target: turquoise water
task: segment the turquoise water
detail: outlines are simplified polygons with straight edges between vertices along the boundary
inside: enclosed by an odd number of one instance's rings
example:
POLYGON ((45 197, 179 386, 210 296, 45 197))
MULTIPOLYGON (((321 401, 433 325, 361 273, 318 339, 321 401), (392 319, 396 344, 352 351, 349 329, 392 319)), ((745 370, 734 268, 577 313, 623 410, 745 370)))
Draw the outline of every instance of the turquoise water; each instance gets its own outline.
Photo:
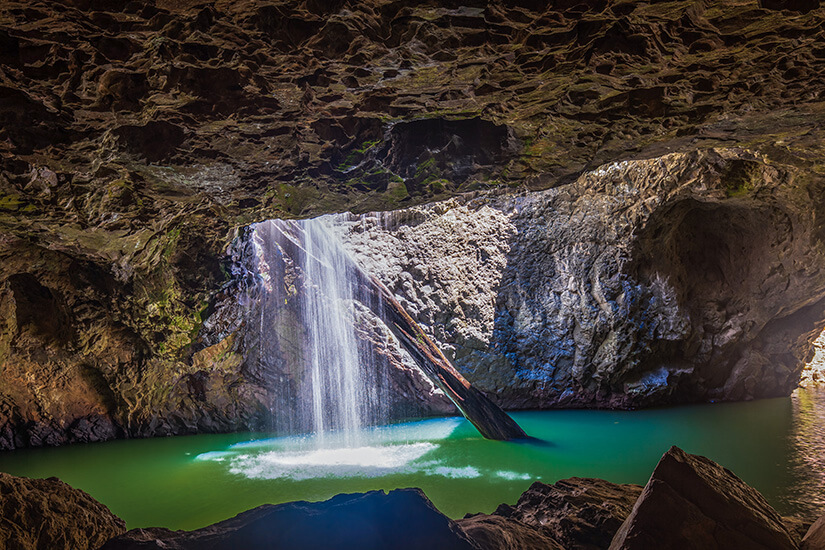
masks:
POLYGON ((455 518, 470 512, 491 512, 500 502, 513 502, 535 480, 551 483, 570 476, 599 477, 615 482, 645 483, 661 455, 673 444, 720 462, 763 493, 783 513, 802 513, 809 517, 825 510, 821 469, 824 392, 819 391, 793 397, 745 403, 707 405, 626 412, 596 411, 550 411, 517 413, 512 415, 535 440, 530 442, 496 442, 483 440, 467 422, 459 418, 432 419, 367 430, 357 448, 341 449, 329 434, 322 443, 310 437, 267 438, 259 434, 204 435, 144 440, 117 441, 52 449, 23 450, 0 454, 0 471, 32 477, 56 476, 94 496, 126 521, 129 527, 158 526, 192 530, 261 504, 300 500, 322 500, 338 493, 413 486, 422 488, 439 509, 455 518))

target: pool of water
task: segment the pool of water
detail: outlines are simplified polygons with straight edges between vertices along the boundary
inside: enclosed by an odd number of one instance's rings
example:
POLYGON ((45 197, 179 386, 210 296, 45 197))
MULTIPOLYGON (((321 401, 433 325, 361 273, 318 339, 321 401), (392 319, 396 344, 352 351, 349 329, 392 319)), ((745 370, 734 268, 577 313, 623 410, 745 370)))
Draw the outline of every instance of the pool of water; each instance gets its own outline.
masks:
POLYGON ((367 430, 356 447, 342 448, 333 434, 321 440, 311 437, 267 437, 260 434, 205 435, 103 443, 0 453, 0 471, 31 477, 55 476, 91 494, 127 522, 128 527, 160 526, 183 530, 201 527, 264 503, 325 499, 337 493, 420 486, 440 510, 454 518, 470 512, 491 512, 500 502, 513 502, 535 480, 551 483, 570 476, 597 477, 620 483, 645 483, 659 458, 672 445, 712 458, 761 491, 782 514, 801 514, 811 519, 825 511, 825 475, 822 462, 825 455, 825 391, 805 390, 790 398, 625 412, 599 411, 552 411, 516 413, 512 415, 535 440, 524 442, 496 442, 483 440, 465 420, 458 418, 431 419, 367 430))

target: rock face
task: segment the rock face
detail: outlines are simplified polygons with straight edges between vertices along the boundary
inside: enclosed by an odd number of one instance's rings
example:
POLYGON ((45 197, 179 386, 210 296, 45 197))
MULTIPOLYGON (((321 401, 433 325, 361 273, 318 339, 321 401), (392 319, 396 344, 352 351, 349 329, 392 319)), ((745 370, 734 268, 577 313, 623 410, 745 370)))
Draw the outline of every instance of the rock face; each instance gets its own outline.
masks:
POLYGON ((484 550, 496 550, 500 549, 517 550, 568 550, 554 540, 537 529, 516 520, 504 518, 500 516, 480 514, 457 521, 467 535, 471 538, 484 550))
POLYGON ((393 548, 416 550, 426 548, 453 550, 472 550, 478 548, 453 521, 440 513, 419 489, 400 489, 386 493, 375 491, 362 494, 339 495, 321 503, 294 502, 278 505, 264 505, 208 527, 189 532, 160 529, 136 529, 109 541, 101 550, 132 550, 152 548, 174 550, 217 550, 270 548, 304 550, 332 548, 374 550, 393 548))
POLYGON ((598 479, 570 478, 551 485, 536 482, 523 493, 515 505, 501 504, 492 515, 477 514, 458 520, 458 524, 485 549, 508 548, 562 548, 566 550, 598 550, 606 548, 619 528, 628 516, 642 491, 642 486, 626 484, 619 485, 598 479))
POLYGON ((801 545, 801 550, 815 550, 825 548, 825 515, 816 521, 810 528, 802 540, 801 545))
MULTIPOLYGON (((351 209, 361 212, 400 208, 479 189, 521 191, 570 184, 583 172, 616 161, 739 146, 755 151, 761 167, 789 167, 797 182, 808 178, 811 192, 794 203, 817 221, 823 217, 823 9, 816 0, 722 2, 519 2, 291 1, 235 0, 195 1, 7 0, 0 5, 0 449, 106 439, 269 426, 267 380, 245 360, 236 326, 224 325, 217 341, 210 334, 221 318, 202 330, 233 277, 223 254, 242 226, 267 218, 304 216, 351 209)), ((626 333, 601 323, 572 328, 579 354, 569 339, 546 351, 543 336, 511 341, 477 366, 467 359, 466 375, 512 391, 502 399, 517 406, 516 392, 527 391, 523 404, 636 405, 670 400, 660 381, 689 371, 671 399, 739 398, 784 391, 794 378, 799 336, 814 324, 767 301, 765 316, 734 313, 764 297, 755 280, 794 284, 819 269, 791 254, 780 261, 767 242, 781 242, 788 226, 769 200, 758 208, 687 202, 659 212, 647 232, 623 242, 629 256, 649 259, 633 266, 644 289, 655 273, 678 293, 679 314, 666 326, 651 324, 661 335, 628 342, 603 340, 626 333), (731 295, 724 284, 688 282, 723 276, 738 285, 747 266, 749 283, 731 295), (763 255, 783 265, 784 271, 761 274, 763 255), (610 357, 623 361, 618 372, 605 368, 610 357), (726 230, 708 235, 702 228, 709 224, 726 230), (522 347, 537 349, 521 364, 522 347), (691 334, 681 333, 687 313, 691 334)), ((752 197, 749 165, 722 174, 731 195, 752 197)), ((557 309, 514 295, 505 300, 526 305, 509 331, 557 309)), ((469 347, 455 341, 456 352, 474 355, 487 339, 487 319, 472 332, 469 347)), ((637 312, 672 306, 646 306, 644 300, 621 306, 637 312)), ((584 318, 567 312, 551 320, 565 325, 584 318)), ((477 303, 481 316, 501 310, 498 304, 477 303)), ((602 308, 569 292, 570 303, 602 308)), ((789 231, 800 241, 794 212, 789 231)))
POLYGON ((599 550, 608 547, 613 537, 629 514, 642 491, 642 487, 638 485, 619 485, 600 479, 574 478, 562 480, 552 485, 536 482, 523 493, 515 505, 502 504, 491 515, 477 514, 458 520, 458 524, 484 548, 563 548, 567 550, 599 550))
POLYGON ((359 262, 383 281, 438 342, 465 377, 507 407, 587 406, 630 407, 700 400, 738 400, 789 394, 796 386, 815 337, 825 321, 825 271, 819 266, 825 249, 818 237, 822 221, 807 210, 807 200, 817 192, 799 173, 744 151, 726 149, 609 165, 549 191, 510 196, 485 195, 341 222, 340 232, 359 262))
POLYGON ((606 547, 615 533, 630 513, 636 500, 641 493, 642 487, 630 484, 616 484, 599 479, 571 478, 549 485, 536 482, 521 496, 515 506, 501 505, 493 514, 527 523, 547 532, 565 548, 575 548, 583 550, 594 550, 606 547))
POLYGON ((38 550, 42 549, 59 550, 97 549, 109 539, 126 531, 124 522, 83 491, 75 489, 55 478, 43 479, 21 478, 0 472, 0 547, 10 550, 38 550))
POLYGON ((779 515, 756 490, 748 486, 728 470, 704 457, 688 454, 673 446, 661 459, 630 514, 610 544, 610 550, 623 550, 656 548, 685 550, 690 549, 734 548, 745 550, 754 549, 797 549, 799 545, 779 515))

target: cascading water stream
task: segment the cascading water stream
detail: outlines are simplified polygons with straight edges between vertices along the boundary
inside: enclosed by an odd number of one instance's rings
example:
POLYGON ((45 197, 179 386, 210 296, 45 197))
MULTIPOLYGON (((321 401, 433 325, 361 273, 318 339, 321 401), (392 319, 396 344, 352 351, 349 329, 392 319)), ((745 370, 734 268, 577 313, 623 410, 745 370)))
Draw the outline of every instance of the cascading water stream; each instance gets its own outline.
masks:
POLYGON ((377 361, 374 343, 394 337, 393 349, 402 347, 420 369, 456 406, 485 438, 501 440, 524 438, 526 434, 513 420, 460 374, 385 285, 362 269, 348 255, 333 229, 336 215, 301 221, 271 220, 255 225, 253 236, 257 272, 263 282, 264 294, 259 301, 261 316, 258 363, 271 379, 277 431, 313 431, 321 441, 330 430, 341 432, 347 445, 356 444, 363 426, 388 422, 387 360, 377 361))
POLYGON ((363 370, 354 331, 354 294, 345 254, 340 245, 325 227, 322 219, 298 222, 305 235, 304 243, 306 254, 303 258, 303 268, 309 281, 315 288, 302 294, 302 311, 306 313, 304 321, 309 330, 310 363, 314 433, 322 436, 329 427, 339 427, 346 434, 355 434, 362 424, 364 399, 368 392, 363 383, 363 370))
POLYGON ((363 307, 358 307, 364 300, 354 282, 353 263, 331 229, 332 215, 299 221, 271 220, 255 225, 253 237, 258 272, 264 282, 265 294, 261 298, 261 327, 260 346, 267 352, 260 355, 270 363, 267 367, 287 376, 278 376, 274 386, 276 427, 292 431, 311 430, 322 444, 327 434, 335 430, 347 446, 358 444, 360 430, 367 424, 386 423, 386 408, 381 395, 383 387, 371 353, 358 337, 358 318, 364 316, 363 307), (298 320, 298 335, 284 327, 283 318, 298 320), (291 367, 290 362, 298 362, 298 368, 291 367))

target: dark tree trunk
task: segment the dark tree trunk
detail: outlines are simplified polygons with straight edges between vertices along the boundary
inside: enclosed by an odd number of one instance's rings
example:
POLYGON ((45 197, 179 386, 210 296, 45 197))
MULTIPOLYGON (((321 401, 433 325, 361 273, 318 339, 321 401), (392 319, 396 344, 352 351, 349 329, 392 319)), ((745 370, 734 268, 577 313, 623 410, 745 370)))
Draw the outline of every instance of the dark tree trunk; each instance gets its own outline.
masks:
POLYGON ((434 343, 404 309, 385 285, 371 275, 361 272, 368 291, 377 297, 380 310, 374 312, 385 321, 392 332, 426 375, 448 396, 462 413, 478 430, 486 439, 501 440, 518 439, 528 437, 519 425, 505 412, 482 393, 471 385, 451 364, 434 343))

